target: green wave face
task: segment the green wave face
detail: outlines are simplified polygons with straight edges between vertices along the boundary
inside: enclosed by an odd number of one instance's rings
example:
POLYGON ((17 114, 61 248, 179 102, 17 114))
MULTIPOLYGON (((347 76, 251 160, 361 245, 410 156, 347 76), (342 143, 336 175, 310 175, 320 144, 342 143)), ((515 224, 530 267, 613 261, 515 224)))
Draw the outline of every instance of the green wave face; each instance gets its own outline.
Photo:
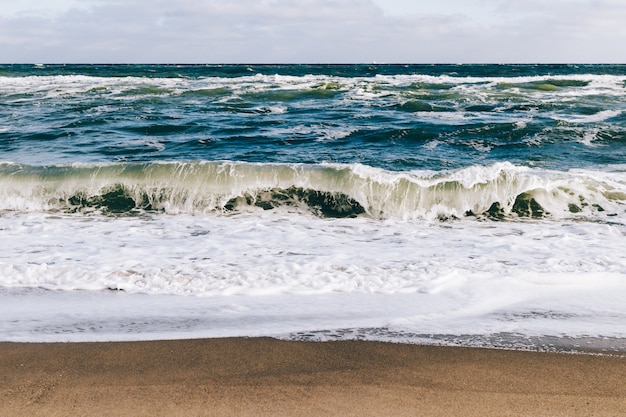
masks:
POLYGON ((606 174, 587 172, 569 173, 535 170, 517 167, 507 163, 436 173, 420 171, 398 173, 361 165, 320 164, 259 164, 228 162, 172 162, 168 163, 125 163, 90 165, 26 166, 15 164, 0 164, 0 211, 51 211, 114 214, 164 213, 171 214, 224 214, 252 210, 288 209, 297 213, 307 212, 322 217, 345 217, 366 216, 376 219, 396 218, 405 220, 470 218, 500 220, 522 218, 576 217, 582 219, 614 218, 623 216, 626 202, 626 179, 622 173, 606 174))

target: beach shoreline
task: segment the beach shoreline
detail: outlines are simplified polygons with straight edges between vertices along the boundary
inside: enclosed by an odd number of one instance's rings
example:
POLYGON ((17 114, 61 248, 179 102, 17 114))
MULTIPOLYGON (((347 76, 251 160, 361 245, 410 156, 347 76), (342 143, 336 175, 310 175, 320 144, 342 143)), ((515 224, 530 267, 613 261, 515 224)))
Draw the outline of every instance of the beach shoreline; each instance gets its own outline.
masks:
POLYGON ((356 64, 329 65, 279 64, 170 65, 164 64, 0 65, 0 341, 0 396, 0 416, 325 416, 625 416, 626 297, 626 65, 620 64, 415 64, 356 64))
POLYGON ((127 342, 65 343, 0 343, 0 415, 23 416, 79 415, 84 416, 132 415, 265 416, 386 416, 542 416, 623 416, 626 409, 626 357, 618 355, 574 354, 356 341, 312 342, 287 341, 268 338, 225 338, 127 342))

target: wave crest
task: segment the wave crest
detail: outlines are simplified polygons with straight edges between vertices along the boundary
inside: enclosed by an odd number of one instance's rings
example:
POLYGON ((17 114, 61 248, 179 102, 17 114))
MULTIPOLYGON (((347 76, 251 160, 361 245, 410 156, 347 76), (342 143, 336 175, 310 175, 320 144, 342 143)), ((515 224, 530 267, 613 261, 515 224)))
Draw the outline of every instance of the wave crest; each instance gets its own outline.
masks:
POLYGON ((248 210, 285 208, 294 211, 308 211, 322 217, 351 217, 363 215, 378 219, 399 218, 407 220, 420 219, 448 219, 469 217, 498 220, 521 218, 567 217, 590 218, 623 216, 626 199, 626 177, 623 172, 612 173, 585 171, 560 172, 540 170, 500 163, 488 166, 474 166, 454 171, 436 173, 427 171, 395 172, 362 165, 318 164, 258 164, 234 162, 173 162, 169 163, 118 163, 94 165, 28 166, 6 163, 0 165, 0 211, 51 211, 116 214, 134 214, 144 212, 162 212, 170 214, 230 213, 248 210))

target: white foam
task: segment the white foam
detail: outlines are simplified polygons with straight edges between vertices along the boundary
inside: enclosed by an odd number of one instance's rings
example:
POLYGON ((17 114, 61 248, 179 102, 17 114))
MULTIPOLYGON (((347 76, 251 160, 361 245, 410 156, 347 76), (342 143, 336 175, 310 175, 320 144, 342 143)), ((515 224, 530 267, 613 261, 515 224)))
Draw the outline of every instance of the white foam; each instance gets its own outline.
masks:
POLYGON ((125 147, 143 147, 152 148, 157 151, 162 151, 166 148, 165 144, 156 139, 146 138, 138 139, 128 140, 123 142, 118 146, 125 147))
POLYGON ((573 117, 569 117, 560 115, 556 115, 555 118, 559 119, 564 120, 570 123, 581 123, 579 124, 594 123, 601 122, 620 115, 623 113, 623 110, 605 110, 589 115, 573 117))
POLYGON ((293 332, 354 327, 384 327, 403 332, 453 334, 509 332, 531 335, 580 335, 624 337, 626 282, 626 228, 621 225, 548 221, 515 223, 463 221, 442 223, 340 219, 328 220, 278 211, 230 216, 157 216, 150 218, 87 218, 79 216, 56 217, 43 214, 3 214, 0 218, 0 287, 12 294, 0 304, 0 333, 5 340, 107 340, 238 335, 274 335, 293 332), (119 301, 97 291, 118 288, 128 295, 120 308, 113 307, 119 301), (23 287, 64 291, 34 296, 23 287), (144 330, 128 323, 150 322, 144 330), (78 319, 84 330, 74 330, 78 319), (89 331, 90 320, 97 324, 89 331))
POLYGON ((531 97, 535 96, 545 101, 560 101, 567 97, 604 96, 623 97, 623 77, 606 75, 584 75, 508 77, 463 77, 419 75, 379 75, 372 77, 343 77, 320 75, 292 76, 255 74, 257 75, 233 78, 219 77, 203 77, 195 79, 183 78, 113 77, 96 77, 81 75, 33 76, 21 77, 0 77, 0 94, 35 94, 35 99, 59 97, 90 92, 99 89, 113 99, 129 99, 120 94, 137 88, 148 87, 158 87, 166 91, 155 91, 155 94, 178 94, 187 91, 227 87, 235 96, 252 92, 307 90, 316 89, 328 84, 340 86, 341 90, 349 93, 350 99, 367 100, 382 98, 394 98, 404 103, 406 91, 402 93, 397 89, 422 83, 436 85, 455 85, 452 90, 472 97, 478 102, 489 102, 492 94, 498 92, 497 85, 510 85, 512 89, 518 92, 520 86, 530 83, 557 81, 585 81, 589 85, 576 87, 562 87, 557 91, 525 90, 524 93, 531 97))

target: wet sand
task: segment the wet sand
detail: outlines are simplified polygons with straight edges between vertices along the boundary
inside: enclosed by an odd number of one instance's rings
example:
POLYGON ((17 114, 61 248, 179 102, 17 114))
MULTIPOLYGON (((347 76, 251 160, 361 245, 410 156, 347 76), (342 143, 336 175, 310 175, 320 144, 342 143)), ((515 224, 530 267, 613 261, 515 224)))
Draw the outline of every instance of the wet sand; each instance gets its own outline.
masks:
POLYGON ((0 343, 0 416, 388 416, 604 416, 626 416, 626 357, 564 354, 409 345, 369 342, 290 342, 264 338, 236 339, 215 339, 117 343, 37 344, 0 343))

